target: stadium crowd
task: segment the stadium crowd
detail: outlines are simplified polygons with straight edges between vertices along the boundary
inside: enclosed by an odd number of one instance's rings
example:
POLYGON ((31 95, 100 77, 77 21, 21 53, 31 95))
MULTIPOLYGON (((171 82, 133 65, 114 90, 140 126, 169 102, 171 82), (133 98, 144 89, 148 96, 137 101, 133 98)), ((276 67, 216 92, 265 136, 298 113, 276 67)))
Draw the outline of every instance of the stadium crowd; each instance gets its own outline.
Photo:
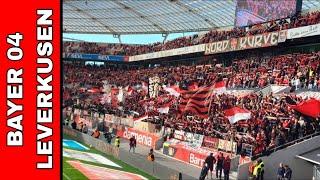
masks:
POLYGON ((164 43, 158 43, 147 45, 139 45, 117 44, 94 43, 84 42, 63 42, 63 53, 87 53, 107 55, 124 55, 129 56, 142 54, 166 50, 201 44, 224 40, 232 38, 236 38, 281 30, 316 24, 320 22, 320 12, 316 11, 314 12, 309 12, 305 14, 301 15, 299 14, 292 17, 275 21, 271 21, 267 23, 254 25, 249 27, 236 27, 230 30, 213 30, 203 35, 198 35, 198 34, 191 36, 178 38, 164 43))
POLYGON ((288 104, 300 103, 303 99, 294 95, 266 96, 251 94, 244 96, 237 96, 230 94, 215 94, 213 98, 208 119, 204 119, 190 113, 180 114, 178 108, 180 99, 164 90, 161 86, 158 98, 148 98, 147 84, 149 77, 158 76, 162 85, 168 87, 177 86, 181 89, 186 90, 210 84, 219 80, 225 80, 227 88, 261 88, 271 84, 283 84, 291 86, 292 90, 301 89, 320 89, 320 52, 304 54, 289 54, 270 57, 252 57, 245 59, 237 59, 229 66, 224 66, 220 64, 210 64, 183 66, 175 66, 144 68, 127 70, 69 64, 64 64, 64 72, 63 107, 73 107, 121 116, 130 116, 139 117, 146 115, 160 117, 155 119, 151 118, 150 121, 175 129, 182 129, 186 131, 229 140, 233 138, 237 143, 239 153, 243 143, 254 145, 254 154, 256 154, 320 130, 320 119, 307 117, 292 110, 288 104), (232 126, 224 115, 223 110, 236 106, 250 110, 252 115, 248 121, 240 121, 232 126), (105 92, 119 94, 120 88, 123 93, 124 101, 114 102, 105 92), (160 113, 155 110, 170 102, 169 113, 160 113))
POLYGON ((279 17, 285 18, 292 14, 294 11, 295 13, 296 5, 295 7, 296 1, 294 0, 279 1, 271 3, 267 0, 256 1, 250 0, 242 0, 244 1, 239 1, 237 5, 238 11, 242 12, 243 11, 248 11, 252 14, 257 15, 264 18, 266 20, 264 21, 269 21, 271 19, 279 19, 279 17))

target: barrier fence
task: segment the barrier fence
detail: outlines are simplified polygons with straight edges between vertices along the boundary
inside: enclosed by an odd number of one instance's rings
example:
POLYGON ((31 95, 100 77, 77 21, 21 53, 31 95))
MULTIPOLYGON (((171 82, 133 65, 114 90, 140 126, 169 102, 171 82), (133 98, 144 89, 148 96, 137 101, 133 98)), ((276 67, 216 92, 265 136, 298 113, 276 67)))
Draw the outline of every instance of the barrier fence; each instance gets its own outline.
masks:
MULTIPOLYGON (((119 135, 124 138, 129 139, 133 134, 138 139, 138 143, 144 145, 155 148, 156 142, 162 137, 153 133, 156 132, 154 126, 150 126, 146 121, 142 123, 146 123, 135 127, 133 118, 123 118, 108 114, 102 115, 98 113, 90 113, 85 110, 75 109, 74 112, 66 111, 63 116, 77 122, 82 122, 88 125, 89 130, 97 129, 103 132, 109 128, 110 126, 113 134, 119 135), (112 131, 116 129, 119 131, 112 131), (136 128, 129 128, 134 127, 136 128)), ((177 129, 174 133, 174 138, 179 139, 187 142, 193 147, 204 147, 231 153, 236 155, 237 149, 236 142, 229 141, 225 140, 182 131, 183 130, 177 131, 177 129)), ((291 145, 309 138, 320 135, 320 131, 313 134, 296 140, 266 151, 262 153, 255 155, 253 153, 253 146, 248 144, 242 144, 242 149, 241 153, 246 156, 253 160, 263 156, 267 155, 291 145)), ((101 149, 106 148, 104 147, 100 147, 101 149)))
POLYGON ((111 155, 116 158, 132 166, 140 169, 147 173, 156 177, 160 179, 170 179, 175 180, 180 177, 183 179, 195 179, 195 177, 191 177, 183 173, 180 173, 184 170, 178 171, 168 167, 158 162, 156 157, 156 161, 152 162, 147 160, 146 156, 141 157, 141 155, 136 155, 133 159, 132 153, 128 152, 128 150, 125 150, 106 143, 103 139, 97 139, 73 129, 72 129, 64 125, 63 131, 64 135, 66 135, 75 140, 87 145, 91 145, 94 148, 106 154, 111 155))
POLYGON ((315 136, 319 136, 320 134, 320 132, 315 132, 317 133, 314 133, 310 135, 304 137, 287 143, 283 145, 276 147, 265 152, 255 155, 251 157, 251 160, 254 160, 264 156, 266 156, 272 153, 285 148, 292 145, 305 140, 308 139, 315 137, 315 136))
POLYGON ((96 149, 100 151, 109 155, 111 155, 117 158, 119 158, 119 148, 117 148, 98 139, 92 137, 88 135, 77 131, 69 128, 68 127, 64 127, 63 129, 63 133, 71 137, 77 141, 81 142, 85 144, 90 145, 96 149))

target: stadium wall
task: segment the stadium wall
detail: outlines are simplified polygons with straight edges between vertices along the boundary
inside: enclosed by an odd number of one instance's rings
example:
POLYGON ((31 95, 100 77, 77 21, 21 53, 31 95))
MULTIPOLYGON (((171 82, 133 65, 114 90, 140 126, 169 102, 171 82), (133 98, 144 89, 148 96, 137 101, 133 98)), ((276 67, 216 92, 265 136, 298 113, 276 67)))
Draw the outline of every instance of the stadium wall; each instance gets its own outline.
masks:
POLYGON ((117 158, 119 158, 119 148, 117 148, 98 139, 92 137, 86 134, 85 134, 64 126, 63 131, 63 133, 71 137, 80 142, 85 144, 90 145, 96 149, 109 155, 111 155, 117 158))
MULTIPOLYGON (((141 159, 132 158, 132 154, 126 150, 121 149, 117 148, 112 145, 106 143, 102 136, 98 139, 92 137, 88 135, 72 129, 68 127, 64 126, 63 129, 63 133, 73 138, 81 143, 89 145, 102 152, 113 156, 118 159, 130 165, 138 168, 151 175, 153 175, 160 179, 168 179, 168 177, 172 178, 173 179, 178 179, 177 176, 178 178, 180 172, 166 166, 166 162, 160 158, 153 162, 147 161, 147 158, 142 158, 145 160, 141 161, 141 159)), ((195 177, 192 177, 182 172, 181 176, 182 174, 183 179, 195 179, 195 177)), ((147 157, 147 153, 146 151, 146 155, 147 157)))
MULTIPOLYGON (((296 156, 312 150, 320 146, 320 135, 312 138, 298 143, 283 149, 275 152, 270 155, 261 158, 265 165, 265 171, 264 175, 265 179, 276 179, 277 170, 280 163, 287 164, 293 170, 292 179, 312 179, 313 165, 296 157, 296 156)), ((248 168, 250 163, 246 163, 239 166, 238 171, 238 180, 243 180, 248 179, 249 174, 248 173, 248 168)))

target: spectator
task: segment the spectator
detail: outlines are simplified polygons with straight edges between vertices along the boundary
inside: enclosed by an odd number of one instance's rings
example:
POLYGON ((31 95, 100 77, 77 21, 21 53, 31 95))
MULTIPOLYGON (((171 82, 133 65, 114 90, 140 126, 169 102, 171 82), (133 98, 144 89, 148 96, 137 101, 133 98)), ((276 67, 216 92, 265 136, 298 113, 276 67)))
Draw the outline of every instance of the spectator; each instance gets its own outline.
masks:
POLYGON ((284 169, 282 162, 281 164, 280 162, 279 167, 277 171, 277 180, 283 180, 285 171, 285 167, 284 169))
POLYGON ((155 158, 154 153, 152 148, 151 148, 148 154, 147 160, 148 159, 150 161, 154 162, 155 158))
POLYGON ((137 143, 135 137, 136 136, 132 136, 129 140, 129 144, 130 148, 129 151, 130 153, 131 149, 133 149, 133 153, 135 153, 136 143, 137 143))
MULTIPOLYGON (((163 43, 157 43, 146 45, 138 45, 116 44, 88 43, 90 42, 63 42, 63 53, 86 53, 91 54, 114 55, 123 55, 130 56, 173 49, 195 45, 208 43, 247 36, 250 36, 270 32, 282 30, 315 24, 320 23, 320 12, 316 11, 317 12, 310 12, 300 15, 299 13, 291 18, 284 18, 280 20, 276 21, 267 22, 260 24, 254 25, 250 27, 246 28, 240 28, 236 27, 230 30, 218 30, 214 29, 203 35, 195 35, 187 37, 182 37, 163 43)), ((277 10, 273 9, 267 12, 285 12, 287 11, 277 10)), ((294 85, 299 89, 299 83, 294 85)), ((314 71, 310 71, 311 76, 314 71)), ((295 79, 300 82, 299 78, 295 79)))
POLYGON ((220 152, 217 158, 216 173, 216 178, 222 179, 221 178, 223 168, 224 158, 223 153, 220 152))
POLYGON ((207 163, 203 163, 203 166, 201 170, 199 180, 205 180, 206 177, 208 173, 209 169, 209 168, 207 163))
POLYGON ((229 180, 229 174, 231 166, 231 160, 228 155, 227 157, 226 155, 226 157, 223 163, 224 176, 224 180, 229 180))
POLYGON ((74 120, 71 124, 72 129, 76 130, 77 129, 77 125, 75 121, 74 120))
POLYGON ((296 120, 295 118, 294 123, 291 127, 291 129, 290 127, 291 135, 293 138, 292 140, 294 140, 298 139, 299 135, 300 127, 300 125, 297 119, 296 120))
POLYGON ((257 180, 263 180, 264 178, 264 164, 262 160, 260 159, 259 158, 257 165, 258 163, 257 167, 258 167, 257 172, 258 176, 257 174, 257 180))
POLYGON ((210 155, 206 157, 205 162, 203 163, 207 164, 207 166, 209 169, 211 173, 210 172, 211 176, 211 180, 212 178, 213 167, 216 162, 216 160, 214 156, 213 157, 213 153, 210 153, 210 155))
POLYGON ((112 134, 109 132, 105 132, 104 135, 106 140, 108 144, 111 144, 112 138, 112 134))
POLYGON ((179 105, 181 98, 168 93, 164 88, 160 87, 158 98, 149 98, 147 93, 142 87, 143 82, 148 82, 148 78, 156 75, 160 77, 162 83, 167 87, 175 86, 179 89, 208 85, 219 79, 224 79, 228 87, 262 88, 273 83, 279 84, 292 82, 292 78, 300 78, 302 87, 306 87, 311 76, 320 79, 320 52, 314 52, 305 54, 301 53, 280 55, 269 57, 249 57, 233 60, 232 64, 224 66, 215 63, 196 65, 186 65, 145 68, 141 67, 137 68, 130 67, 130 69, 76 65, 64 63, 64 72, 63 101, 63 107, 72 109, 73 114, 77 108, 77 115, 73 119, 79 122, 78 118, 86 118, 88 114, 93 113, 107 114, 111 116, 135 118, 148 115, 148 119, 142 120, 155 124, 158 129, 165 128, 171 129, 169 136, 173 137, 173 131, 182 129, 186 131, 220 139, 230 140, 232 133, 239 148, 245 143, 252 146, 254 156, 266 150, 270 150, 293 140, 313 133, 319 129, 319 122, 314 118, 304 118, 304 115, 293 111, 288 104, 297 104, 305 100, 296 94, 262 96, 254 93, 247 93, 240 95, 232 93, 213 94, 209 119, 203 119, 191 112, 179 113, 179 105), (250 110, 252 114, 251 119, 230 124, 223 111, 236 106, 250 110), (111 89, 122 89, 124 100, 120 102, 111 103, 111 99, 116 99, 107 96, 111 89), (170 103, 168 114, 160 114, 156 109, 170 103))
POLYGON ((93 133, 90 135, 93 137, 99 139, 100 135, 100 131, 97 129, 95 129, 93 133))
POLYGON ((256 165, 257 167, 257 161, 254 161, 250 163, 248 171, 249 171, 249 177, 252 177, 254 180, 254 174, 255 170, 254 172, 256 165))
POLYGON ((82 132, 86 134, 88 133, 88 129, 87 124, 84 124, 82 128, 82 132))
POLYGON ((291 180, 292 175, 292 171, 290 167, 287 165, 285 165, 284 168, 285 169, 284 176, 284 180, 291 180))
POLYGON ((119 148, 120 146, 120 137, 118 135, 115 140, 115 146, 119 148))

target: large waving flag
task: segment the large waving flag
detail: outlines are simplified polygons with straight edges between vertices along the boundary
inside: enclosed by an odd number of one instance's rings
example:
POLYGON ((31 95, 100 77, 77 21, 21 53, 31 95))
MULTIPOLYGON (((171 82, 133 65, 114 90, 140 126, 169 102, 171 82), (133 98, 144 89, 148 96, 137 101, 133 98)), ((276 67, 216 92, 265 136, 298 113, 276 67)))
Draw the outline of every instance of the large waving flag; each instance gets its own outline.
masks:
POLYGON ((320 101, 312 98, 310 99, 302 102, 296 105, 289 105, 290 107, 299 112, 303 114, 311 117, 316 118, 319 116, 320 116, 320 101))
POLYGON ((174 97, 179 97, 181 95, 182 91, 177 85, 173 85, 175 86, 171 86, 169 87, 163 86, 163 89, 166 91, 171 95, 176 96, 174 97))
POLYGON ((148 93, 148 83, 144 82, 142 82, 142 87, 141 85, 142 90, 146 93, 148 93))
POLYGON ((157 111, 162 114, 168 114, 169 112, 170 107, 172 103, 172 101, 169 102, 164 104, 157 108, 157 111))
POLYGON ((157 108, 157 111, 162 114, 168 114, 169 112, 169 110, 170 106, 164 106, 157 108))
POLYGON ((92 89, 88 89, 87 92, 94 93, 100 93, 102 91, 98 88, 90 88, 92 89))
POLYGON ((214 88, 214 92, 217 94, 221 94, 226 92, 226 86, 224 81, 220 81, 220 82, 215 83, 214 88))
POLYGON ((118 99, 119 89, 117 88, 112 88, 111 91, 111 103, 112 107, 118 107, 119 100, 118 99))
POLYGON ((237 107, 233 107, 233 108, 228 109, 224 111, 225 115, 229 120, 230 124, 233 124, 241 120, 246 120, 251 118, 251 112, 247 110, 237 107))
POLYGON ((214 85, 210 85, 212 86, 208 86, 200 87, 194 91, 190 91, 184 92, 181 96, 181 98, 179 108, 180 112, 191 112, 203 118, 208 118, 208 115, 211 98, 213 94, 214 89, 214 85))

